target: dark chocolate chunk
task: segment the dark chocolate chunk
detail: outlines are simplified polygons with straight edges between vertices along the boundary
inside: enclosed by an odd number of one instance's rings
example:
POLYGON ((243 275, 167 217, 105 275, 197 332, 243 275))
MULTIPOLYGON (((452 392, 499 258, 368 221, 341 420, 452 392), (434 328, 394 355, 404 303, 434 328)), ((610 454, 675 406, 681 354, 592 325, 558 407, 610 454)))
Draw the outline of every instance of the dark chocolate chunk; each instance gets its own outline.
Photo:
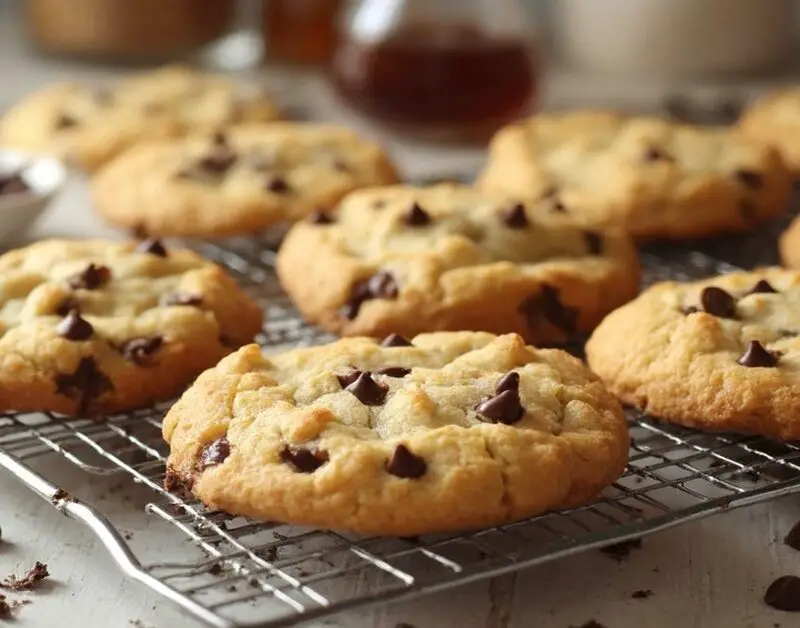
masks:
POLYGON ((10 173, 6 174, 0 174, 0 195, 24 194, 29 193, 31 189, 23 178, 20 173, 10 173))
POLYGON ((222 463, 230 456, 231 448, 227 437, 223 436, 208 444, 203 450, 197 462, 197 470, 203 471, 210 467, 218 465, 222 463))
POLYGON ((528 221, 524 205, 520 203, 517 203, 502 213, 503 222, 509 227, 513 229, 522 229, 528 226, 528 221))
POLYGON ((38 561, 23 577, 19 578, 13 575, 9 576, 0 583, 0 587, 15 591, 31 591, 41 582, 50 576, 47 565, 38 561))
POLYGON ((308 217, 308 221, 313 224, 323 225, 327 225, 335 223, 335 219, 331 216, 329 212, 319 210, 311 213, 308 217))
POLYGON ((734 174, 738 181, 747 187, 756 190, 760 189, 763 185, 763 175, 760 173, 752 170, 740 169, 735 172, 734 174))
POLYGON ((603 238, 601 234, 593 231, 585 231, 584 236, 588 252, 592 255, 598 255, 602 254, 603 248, 603 238))
POLYGON ((294 447, 287 445, 280 451, 280 458, 282 462, 292 465, 296 471, 304 473, 311 473, 315 471, 329 460, 328 453, 322 450, 317 449, 313 450, 305 447, 294 447))
POLYGON ((398 444, 391 456, 387 461, 385 467, 388 472, 397 477, 408 479, 415 479, 424 475, 427 470, 427 464, 423 458, 414 454, 404 444, 398 444))
POLYGON ((168 254, 166 249, 160 239, 154 238, 150 238, 143 241, 136 246, 136 251, 142 253, 148 253, 159 257, 166 258, 168 254))
POLYGON ((800 612, 800 578, 790 575, 780 577, 770 584, 764 596, 764 602, 768 605, 778 610, 790 612, 800 612))
POLYGON ((797 522, 792 528, 789 532, 784 539, 784 544, 795 550, 800 551, 800 522, 797 522))
POLYGON ((643 155, 643 159, 647 162, 664 161, 672 161, 672 158, 665 152, 663 150, 656 147, 650 147, 645 150, 643 155))
POLYGON ((55 381, 57 392, 78 402, 78 412, 82 414, 90 411, 93 403, 106 392, 113 389, 112 383, 105 374, 99 370, 93 358, 89 357, 83 357, 74 372, 70 374, 61 374, 56 376, 55 381))
POLYGON ((382 375, 395 378, 403 378, 411 372, 412 369, 398 366, 394 366, 392 367, 385 367, 377 370, 376 373, 382 375))
POLYGON ((161 348, 164 342, 163 337, 159 335, 155 335, 149 337, 135 338, 128 341, 123 344, 120 349, 124 357, 130 361, 140 366, 145 366, 150 364, 153 354, 161 348))
POLYGON ((396 281, 392 275, 386 271, 379 271, 368 279, 357 282, 353 287, 349 301, 343 308, 343 312, 344 316, 351 320, 356 318, 361 306, 365 301, 378 298, 393 299, 397 297, 399 293, 399 289, 396 281))
POLYGON ((511 371, 499 379, 496 385, 495 389, 496 395, 506 391, 518 391, 519 389, 520 377, 518 372, 511 371))
POLYGON ((55 119, 55 130, 62 130, 74 127, 78 125, 78 120, 74 117, 68 114, 62 113, 55 119))
POLYGON ((747 295, 758 294, 763 294, 778 293, 771 284, 767 281, 762 279, 763 280, 759 280, 747 294, 747 295))
POLYGON ((404 216, 404 222, 410 226, 427 226, 431 221, 431 216, 419 205, 415 201, 406 212, 404 216))
POLYGON ((83 341, 89 339, 93 334, 93 328, 91 324, 80 316, 77 310, 71 310, 61 322, 57 325, 57 331, 60 336, 72 341, 83 341))
POLYGON ((276 194, 286 194, 292 190, 285 178, 279 175, 275 175, 268 178, 265 188, 269 191, 276 194))
POLYGON ((411 342, 402 336, 401 335, 392 333, 388 336, 382 341, 381 346, 388 347, 402 347, 413 346, 411 342))
POLYGON ((345 389, 356 397, 362 404, 372 406, 381 405, 385 400, 388 390, 387 386, 373 379, 369 372, 361 372, 354 382, 348 385, 345 389))
POLYGON ((62 317, 66 317, 69 313, 73 311, 80 312, 80 305, 78 301, 73 297, 67 297, 59 304, 57 308, 55 313, 62 317))
POLYGON ((504 391, 478 404, 475 409, 482 416, 494 423, 502 423, 508 425, 515 424, 523 418, 525 411, 521 404, 518 390, 504 390, 504 391))
POLYGON ((778 363, 779 355, 767 350, 756 340, 750 342, 745 352, 737 361, 738 364, 748 367, 775 367, 778 363))
POLYGON ((111 272, 109 268, 105 266, 90 263, 85 270, 70 278, 68 281, 69 286, 74 289, 94 290, 102 286, 110 280, 111 272))
POLYGON ((579 313, 579 309, 569 307, 561 303, 558 289, 548 284, 543 284, 539 294, 533 295, 525 299, 518 307, 518 312, 525 316, 532 326, 542 318, 556 327, 568 333, 576 332, 579 313))
POLYGON ((362 370, 354 369, 345 374, 335 376, 339 382, 343 390, 355 382, 362 373, 362 370))
POLYGON ((201 305, 203 301, 202 295, 191 293, 174 293, 166 296, 163 300, 163 305, 168 306, 194 306, 196 307, 201 305))
POLYGON ((712 286, 705 288, 702 292, 700 298, 701 305, 704 311, 715 316, 723 318, 734 318, 736 310, 736 300, 731 294, 720 288, 712 286))

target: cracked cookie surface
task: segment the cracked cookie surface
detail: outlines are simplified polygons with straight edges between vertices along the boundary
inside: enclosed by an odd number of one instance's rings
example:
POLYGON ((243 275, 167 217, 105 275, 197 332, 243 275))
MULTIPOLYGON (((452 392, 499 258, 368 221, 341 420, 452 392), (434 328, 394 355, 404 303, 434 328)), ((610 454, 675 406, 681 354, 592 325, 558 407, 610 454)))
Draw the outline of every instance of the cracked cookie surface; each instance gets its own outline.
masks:
POLYGON ((734 273, 695 283, 663 283, 652 287, 635 300, 609 315, 590 338, 586 349, 589 366, 602 377, 611 391, 624 401, 665 420, 704 430, 752 433, 790 440, 800 439, 800 289, 800 272, 774 268, 751 272, 734 273))
POLYGON ((500 130, 491 142, 488 162, 476 185, 482 189, 550 202, 552 210, 589 229, 621 229, 638 238, 687 238, 749 228, 785 212, 792 187, 792 175, 774 148, 729 129, 675 124, 655 117, 630 117, 602 112, 581 112, 558 115, 540 115, 500 130))
POLYGON ((397 175, 387 156, 377 144, 341 127, 317 124, 276 123, 268 125, 245 125, 223 132, 137 146, 102 169, 93 180, 93 195, 99 212, 114 224, 132 229, 141 229, 150 235, 221 236, 259 231, 280 222, 300 220, 313 211, 328 209, 353 189, 397 181, 397 175))
POLYGON ((170 249, 155 239, 138 243, 50 240, 0 255, 0 409, 25 411, 48 410, 73 415, 101 415, 147 405, 177 395, 198 374, 232 350, 251 341, 261 327, 261 311, 222 269, 189 251, 170 249))
POLYGON ((382 343, 371 339, 353 338, 264 358, 256 345, 245 346, 199 377, 164 419, 164 438, 171 444, 166 486, 187 489, 212 508, 261 519, 381 535, 411 535, 500 524, 589 500, 619 476, 626 462, 628 449, 627 425, 618 402, 581 362, 562 351, 530 348, 518 335, 495 336, 487 333, 461 332, 424 334, 410 341, 394 335, 382 343))
POLYGON ((590 331, 607 313, 636 295, 640 281, 636 252, 626 236, 605 235, 566 224, 534 203, 509 202, 505 197, 486 194, 461 185, 445 184, 428 187, 396 186, 359 191, 345 198, 334 213, 316 214, 290 231, 277 256, 279 280, 307 320, 339 335, 383 336, 394 331, 406 335, 443 330, 478 330, 496 333, 516 332, 535 344, 559 343, 590 331))
POLYGON ((141 141, 180 136, 205 129, 212 130, 232 124, 275 120, 278 116, 278 108, 270 97, 260 92, 237 85, 228 78, 196 72, 184 67, 171 66, 154 71, 140 74, 106 86, 94 86, 72 83, 59 83, 26 97, 0 119, 0 143, 7 147, 54 154, 86 170, 92 171, 126 149, 141 141))

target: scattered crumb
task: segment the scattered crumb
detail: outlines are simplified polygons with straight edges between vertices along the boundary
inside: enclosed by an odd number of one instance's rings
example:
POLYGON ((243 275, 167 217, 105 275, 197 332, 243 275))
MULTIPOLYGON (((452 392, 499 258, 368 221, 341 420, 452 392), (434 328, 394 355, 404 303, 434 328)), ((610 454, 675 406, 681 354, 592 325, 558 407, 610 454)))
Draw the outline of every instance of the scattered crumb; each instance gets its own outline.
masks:
POLYGON ((123 531, 122 535, 125 540, 128 541, 132 540, 134 535, 133 536, 133 532, 127 531, 123 531))
POLYGON ((642 590, 637 590, 632 593, 630 597, 633 599, 646 599, 653 595, 653 591, 650 589, 644 589, 642 590))
POLYGON ((62 489, 58 489, 53 495, 51 499, 51 503, 55 506, 58 506, 59 502, 66 501, 64 502, 75 501, 74 498, 62 489))
POLYGON ((37 561, 33 567, 21 578, 17 578, 14 574, 10 575, 0 583, 0 587, 16 591, 29 591, 35 588, 38 584, 49 576, 47 565, 37 561))
POLYGON ((602 624, 592 619, 579 626, 571 626, 568 628, 607 628, 602 624))
POLYGON ((396 624, 395 628, 416 628, 414 625, 406 622, 400 622, 396 624))
POLYGON ((627 558, 633 550, 639 550, 642 546, 642 539, 631 539, 605 547, 599 550, 604 554, 620 563, 627 558))
POLYGON ((166 508, 168 513, 175 517, 179 517, 186 514, 186 509, 182 505, 178 504, 170 503, 166 508))
POLYGON ((222 566, 218 563, 214 563, 208 570, 208 573, 215 576, 220 574, 223 570, 222 566))
POLYGON ((141 620, 140 619, 137 619, 133 620, 129 620, 129 624, 135 628, 148 628, 146 624, 141 620))
POLYGON ((228 592, 236 592, 238 591, 235 585, 230 585, 227 589, 228 592))

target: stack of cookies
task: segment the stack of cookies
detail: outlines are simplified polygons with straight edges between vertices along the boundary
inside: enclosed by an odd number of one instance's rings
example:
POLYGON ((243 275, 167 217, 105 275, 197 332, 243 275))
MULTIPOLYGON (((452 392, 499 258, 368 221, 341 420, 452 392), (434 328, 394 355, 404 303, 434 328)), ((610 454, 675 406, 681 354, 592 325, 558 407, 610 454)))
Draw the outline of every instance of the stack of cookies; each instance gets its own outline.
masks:
MULTIPOLYGON (((94 205, 104 219, 148 238, 136 244, 48 241, 0 256, 0 408, 101 416, 173 397, 195 380, 165 417, 163 431, 170 448, 166 487, 195 495, 210 507, 250 517, 373 534, 408 535, 495 525, 590 501, 624 471, 629 439, 621 401, 682 425, 709 430, 731 430, 800 439, 800 339, 792 308, 800 303, 800 272, 772 269, 728 275, 693 284, 661 283, 639 296, 640 274, 636 243, 749 230, 785 213, 793 184, 790 141, 793 119, 763 114, 783 106, 778 99, 757 105, 737 130, 676 124, 659 118, 588 112, 536 116, 501 130, 489 145, 487 165, 474 184, 400 185, 397 170, 378 144, 346 129, 320 124, 279 122, 275 104, 261 92, 247 95, 225 80, 171 68, 103 90, 64 86, 35 95, 11 111, 0 124, 0 140, 11 145, 55 152, 91 171, 94 205), (267 356, 251 341, 261 328, 262 312, 222 269, 156 238, 171 236, 211 238, 257 232, 283 223, 293 224, 276 257, 279 281, 307 322, 343 337, 330 344, 267 356), (533 347, 583 343, 589 366, 561 350, 533 347)), ((799 225, 780 242, 786 264, 800 266, 799 225)))

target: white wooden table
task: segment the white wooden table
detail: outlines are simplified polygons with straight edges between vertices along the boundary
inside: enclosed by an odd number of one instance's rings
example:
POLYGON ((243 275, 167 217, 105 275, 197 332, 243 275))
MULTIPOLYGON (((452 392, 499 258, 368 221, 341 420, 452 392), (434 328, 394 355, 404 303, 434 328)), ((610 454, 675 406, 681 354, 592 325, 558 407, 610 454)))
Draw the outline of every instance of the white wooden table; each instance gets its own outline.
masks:
MULTIPOLYGON (((594 619, 609 628, 670 627, 770 628, 800 626, 800 617, 772 610, 760 601, 766 587, 776 576, 800 573, 800 554, 781 544, 782 537, 800 517, 800 498, 789 499, 729 513, 646 538, 643 547, 620 564, 595 551, 512 575, 366 613, 341 617, 319 625, 359 628, 393 628, 402 621, 419 628, 459 627, 464 628, 568 628, 594 619), (651 588, 653 595, 645 600, 631 599, 632 591, 651 588)), ((27 570, 37 559, 49 564, 53 578, 39 592, 15 596, 33 602, 20 610, 13 626, 74 628, 139 626, 180 628, 198 625, 179 610, 136 583, 124 578, 92 534, 16 483, 13 479, 0 473, 0 522, 4 535, 0 547, 0 575, 27 570)), ((166 547, 141 511, 149 496, 145 489, 111 490, 122 479, 89 477, 55 455, 35 467, 82 499, 101 508, 122 529, 131 533, 134 545, 160 548, 166 559, 182 548, 166 547)), ((0 6, 0 105, 46 82, 66 76, 102 77, 104 72, 34 58, 23 49, 14 23, 0 6)), ((573 104, 578 97, 588 104, 607 103, 644 107, 652 103, 660 86, 639 84, 622 90, 613 80, 590 83, 568 75, 553 76, 546 97, 551 104, 573 104)), ((75 179, 31 237, 104 235, 120 237, 96 221, 90 212, 84 182, 75 179)), ((483 156, 477 150, 437 150, 381 135, 409 176, 476 170, 483 156)), ((311 86, 310 97, 327 117, 364 127, 361 122, 335 107, 321 88, 311 86)))

